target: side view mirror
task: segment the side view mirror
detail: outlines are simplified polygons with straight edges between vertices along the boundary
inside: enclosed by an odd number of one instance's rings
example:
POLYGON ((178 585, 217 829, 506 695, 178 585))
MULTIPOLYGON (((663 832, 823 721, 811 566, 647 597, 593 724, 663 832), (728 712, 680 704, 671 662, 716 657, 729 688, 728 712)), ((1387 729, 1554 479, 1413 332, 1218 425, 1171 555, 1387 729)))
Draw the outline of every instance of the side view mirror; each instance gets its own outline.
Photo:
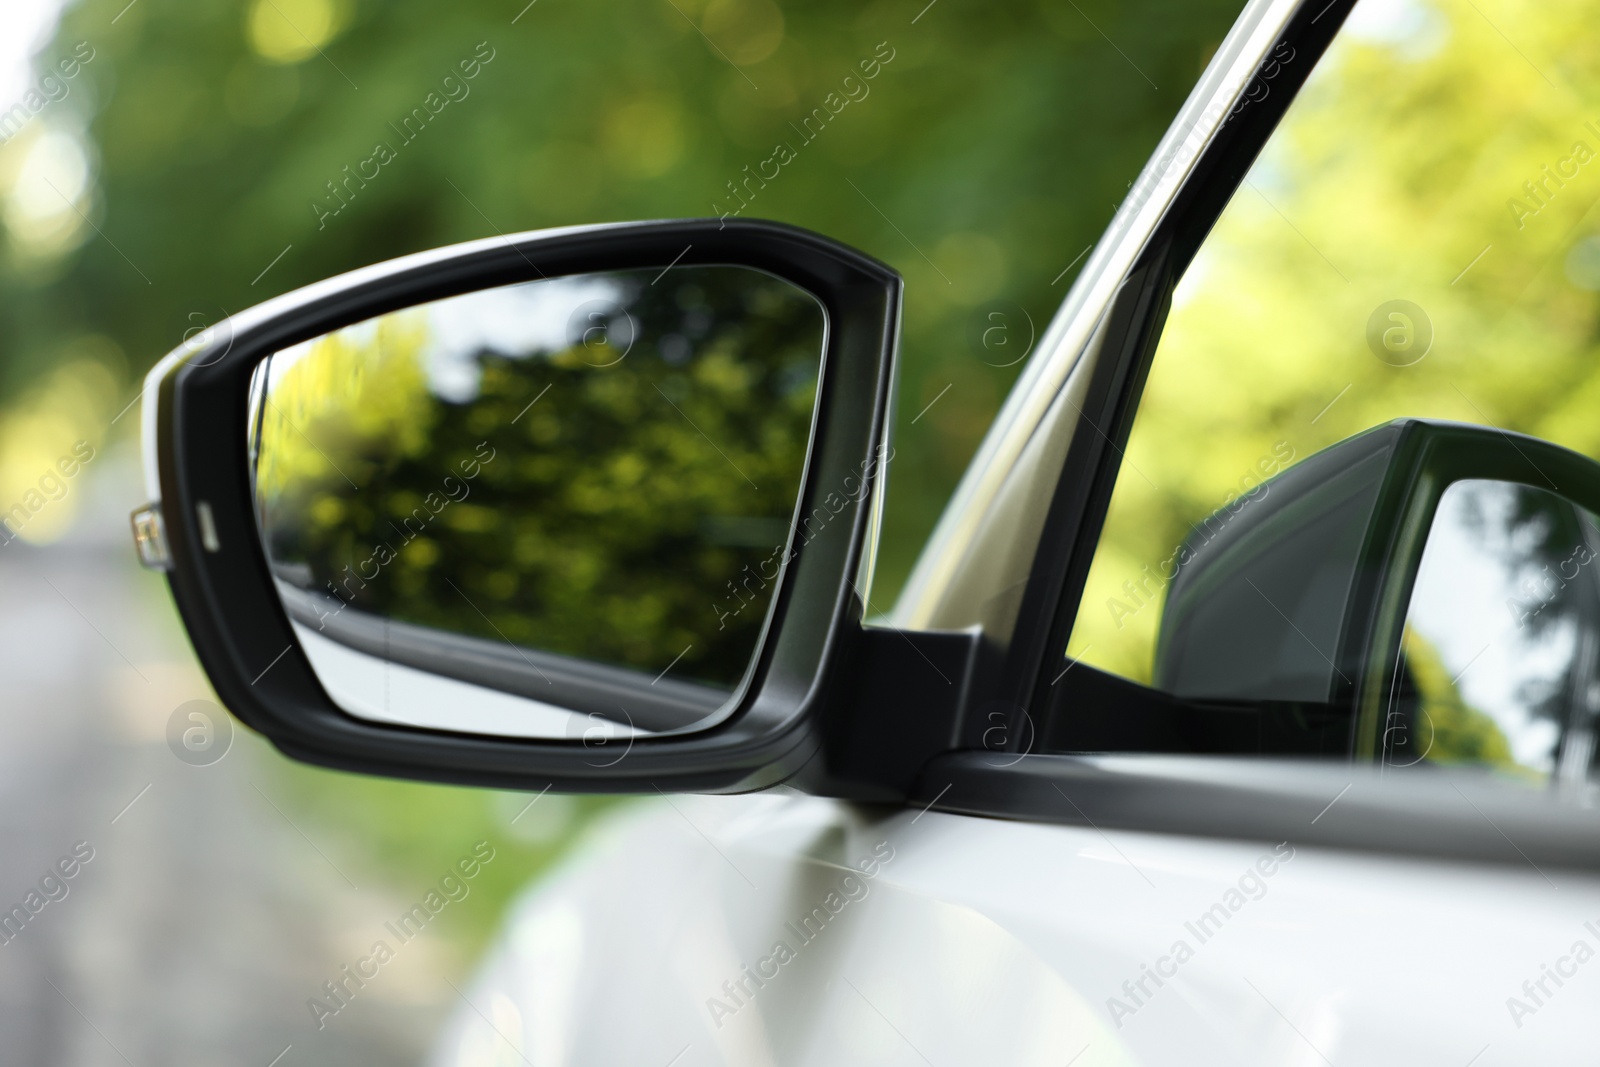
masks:
POLYGON ((816 751, 814 721, 831 671, 851 655, 882 485, 902 282, 890 268, 818 235, 774 223, 706 220, 572 228, 470 243, 380 264, 287 294, 234 317, 165 358, 146 379, 144 436, 151 505, 133 517, 144 560, 163 569, 202 663, 226 706, 292 756, 340 768, 477 784, 574 790, 747 789, 784 777, 816 751))
POLYGON ((1600 534, 1600 464, 1546 441, 1475 426, 1409 419, 1370 430, 1319 453, 1263 484, 1244 506, 1221 510, 1197 525, 1180 550, 1157 640, 1154 686, 1188 703, 1274 706, 1309 730, 1348 741, 1346 751, 1396 767, 1429 761, 1480 764, 1525 776, 1583 780, 1594 763, 1596 710, 1600 710, 1600 534))

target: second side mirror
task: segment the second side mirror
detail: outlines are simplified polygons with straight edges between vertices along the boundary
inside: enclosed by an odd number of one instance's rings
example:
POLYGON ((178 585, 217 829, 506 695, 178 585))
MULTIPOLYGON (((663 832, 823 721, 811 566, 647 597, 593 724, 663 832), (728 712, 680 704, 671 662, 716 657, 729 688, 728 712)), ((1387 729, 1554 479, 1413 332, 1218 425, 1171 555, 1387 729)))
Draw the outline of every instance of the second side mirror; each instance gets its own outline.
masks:
POLYGON ((1269 703, 1347 727, 1354 756, 1402 766, 1422 761, 1476 763, 1522 775, 1585 778, 1594 762, 1596 710, 1600 710, 1600 488, 1600 464, 1548 442, 1476 426, 1407 419, 1379 427, 1318 453, 1266 483, 1245 506, 1218 512, 1197 525, 1182 547, 1160 627, 1152 679, 1158 688, 1186 701, 1269 703))

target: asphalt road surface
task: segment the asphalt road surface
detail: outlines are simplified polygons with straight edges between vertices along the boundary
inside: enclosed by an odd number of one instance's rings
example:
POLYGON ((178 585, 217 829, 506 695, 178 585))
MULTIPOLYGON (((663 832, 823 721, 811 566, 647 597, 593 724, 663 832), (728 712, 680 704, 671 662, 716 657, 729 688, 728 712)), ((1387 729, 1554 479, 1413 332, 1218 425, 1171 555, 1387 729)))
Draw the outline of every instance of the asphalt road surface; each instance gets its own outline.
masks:
POLYGON ((0 1061, 32 1067, 304 1067, 308 1065, 421 1063, 451 1004, 429 952, 410 951, 319 1032, 306 1000, 371 943, 371 933, 398 903, 373 888, 356 889, 336 867, 339 857, 292 822, 281 799, 271 796, 270 762, 282 758, 239 728, 225 757, 208 767, 187 764, 168 746, 168 721, 180 704, 212 695, 190 652, 160 578, 134 565, 126 515, 143 497, 132 454, 109 450, 83 491, 86 512, 65 540, 41 548, 14 541, 0 548, 0 908, 37 908, 0 949, 0 1061))

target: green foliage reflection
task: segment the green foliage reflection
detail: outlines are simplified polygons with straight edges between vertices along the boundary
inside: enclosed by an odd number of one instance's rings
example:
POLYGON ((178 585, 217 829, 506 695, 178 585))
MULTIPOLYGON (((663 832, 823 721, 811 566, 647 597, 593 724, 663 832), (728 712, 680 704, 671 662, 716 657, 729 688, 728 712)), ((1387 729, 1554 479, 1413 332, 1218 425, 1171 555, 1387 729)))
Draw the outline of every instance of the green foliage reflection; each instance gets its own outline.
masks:
POLYGON ((330 610, 353 609, 445 630, 655 672, 678 660, 674 674, 731 687, 745 671, 772 591, 770 583, 743 595, 741 611, 718 610, 741 575, 782 549, 792 520, 809 436, 825 327, 821 307, 811 296, 769 276, 737 267, 678 267, 542 281, 437 302, 350 327, 275 357, 261 402, 257 489, 262 526, 279 579, 331 595, 330 610))

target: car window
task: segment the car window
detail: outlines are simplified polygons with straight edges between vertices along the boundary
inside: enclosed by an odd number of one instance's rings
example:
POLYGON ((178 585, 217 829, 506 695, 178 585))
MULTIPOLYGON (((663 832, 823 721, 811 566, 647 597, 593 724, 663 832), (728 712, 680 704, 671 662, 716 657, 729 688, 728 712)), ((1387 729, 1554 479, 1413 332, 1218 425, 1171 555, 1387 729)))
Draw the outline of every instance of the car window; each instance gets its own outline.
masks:
MULTIPOLYGON (((1600 367, 1595 362, 1600 283, 1600 224, 1591 215, 1600 193, 1600 78, 1575 43, 1592 22, 1579 4, 1508 10, 1467 0, 1361 0, 1231 200, 1178 286, 1133 424, 1067 646, 1068 658, 1115 680, 1173 696, 1204 694, 1217 671, 1246 667, 1207 659, 1206 634, 1231 624, 1227 604, 1187 605, 1177 557, 1287 483, 1273 478, 1328 447, 1397 418, 1434 418, 1513 429, 1600 458, 1600 367), (1188 656, 1156 669, 1158 645, 1187 639, 1188 656)), ((1291 662, 1265 646, 1253 669, 1263 698, 1313 699, 1330 666, 1307 654, 1291 662)), ((1305 573, 1306 559, 1257 557, 1263 581, 1313 599, 1316 583, 1339 577, 1305 573)), ((1330 544, 1340 539, 1339 512, 1318 519, 1330 544)), ((1317 624, 1314 604, 1298 626, 1309 631, 1317 624)), ((1302 653, 1319 639, 1312 632, 1295 646, 1302 653)), ((1492 670, 1492 656, 1469 669, 1492 670)))

